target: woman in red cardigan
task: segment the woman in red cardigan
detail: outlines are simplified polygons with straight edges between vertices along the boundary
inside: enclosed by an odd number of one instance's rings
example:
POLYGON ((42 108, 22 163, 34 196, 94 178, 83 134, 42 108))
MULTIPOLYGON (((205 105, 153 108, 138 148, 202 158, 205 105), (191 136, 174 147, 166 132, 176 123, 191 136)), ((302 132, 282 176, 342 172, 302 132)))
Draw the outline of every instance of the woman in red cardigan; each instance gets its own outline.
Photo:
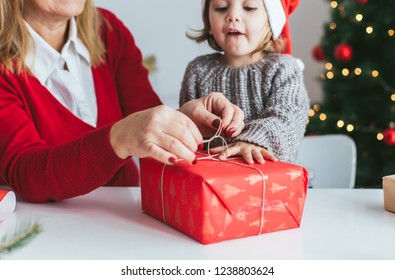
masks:
POLYGON ((8 185, 24 199, 34 202, 57 201, 87 193, 102 185, 139 185, 138 171, 131 157, 151 157, 168 164, 174 164, 179 158, 194 164, 196 151, 203 141, 202 134, 219 126, 221 117, 223 125, 236 130, 233 136, 238 135, 243 127, 243 113, 218 93, 213 93, 206 97, 186 104, 176 111, 163 105, 149 83, 147 70, 142 66, 142 58, 131 34, 121 21, 108 11, 95 8, 92 0, 66 0, 62 1, 44 0, 0 0, 0 185, 8 185))

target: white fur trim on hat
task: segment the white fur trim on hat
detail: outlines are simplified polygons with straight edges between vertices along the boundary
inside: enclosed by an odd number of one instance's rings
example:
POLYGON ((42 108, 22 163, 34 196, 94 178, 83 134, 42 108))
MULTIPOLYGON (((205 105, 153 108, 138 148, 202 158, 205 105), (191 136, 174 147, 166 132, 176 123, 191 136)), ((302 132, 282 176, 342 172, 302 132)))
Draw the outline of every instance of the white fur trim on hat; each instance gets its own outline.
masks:
MULTIPOLYGON (((273 36, 275 39, 279 37, 286 23, 286 14, 282 5, 281 0, 263 0, 268 16, 270 25, 272 30, 273 36)), ((201 0, 202 4, 202 8, 204 11, 206 0, 201 0)))
POLYGON ((269 19, 270 24, 274 38, 278 38, 280 35, 283 29, 286 22, 286 15, 284 9, 282 5, 281 0, 263 0, 264 3, 266 8, 269 19))

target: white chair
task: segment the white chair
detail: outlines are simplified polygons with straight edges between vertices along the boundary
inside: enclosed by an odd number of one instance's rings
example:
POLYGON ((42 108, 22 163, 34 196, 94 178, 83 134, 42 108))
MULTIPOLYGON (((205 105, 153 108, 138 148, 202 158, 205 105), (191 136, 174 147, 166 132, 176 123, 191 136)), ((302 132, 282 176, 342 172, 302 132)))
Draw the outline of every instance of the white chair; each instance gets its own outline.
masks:
POLYGON ((354 140, 350 137, 346 135, 334 134, 328 135, 305 136, 301 144, 298 155, 297 164, 304 166, 310 173, 310 185, 314 188, 353 188, 355 184, 356 166, 356 146, 354 140))

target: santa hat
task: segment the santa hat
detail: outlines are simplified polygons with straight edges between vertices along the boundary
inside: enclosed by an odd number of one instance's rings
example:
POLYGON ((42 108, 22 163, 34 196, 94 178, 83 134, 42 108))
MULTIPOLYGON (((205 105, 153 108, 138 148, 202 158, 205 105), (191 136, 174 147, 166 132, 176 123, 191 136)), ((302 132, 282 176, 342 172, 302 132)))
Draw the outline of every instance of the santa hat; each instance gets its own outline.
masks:
POLYGON ((14 212, 16 204, 16 198, 14 192, 6 190, 0 190, 0 223, 6 217, 10 214, 14 212))
MULTIPOLYGON (((266 8, 268 16, 274 39, 276 39, 281 35, 284 40, 286 45, 284 53, 292 54, 292 49, 290 31, 288 20, 289 15, 294 11, 299 4, 300 0, 262 0, 266 8)), ((206 0, 202 0, 203 11, 206 3, 206 0)))

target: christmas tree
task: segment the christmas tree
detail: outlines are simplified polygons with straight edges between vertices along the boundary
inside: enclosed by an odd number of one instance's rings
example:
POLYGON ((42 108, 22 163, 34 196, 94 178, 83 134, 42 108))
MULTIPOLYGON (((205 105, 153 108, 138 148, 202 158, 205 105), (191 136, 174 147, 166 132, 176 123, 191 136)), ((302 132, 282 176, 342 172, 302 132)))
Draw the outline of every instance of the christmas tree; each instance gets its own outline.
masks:
POLYGON ((312 104, 309 122, 307 129, 307 134, 327 134, 336 133, 347 134, 353 138, 357 147, 357 164, 356 187, 381 187, 382 176, 395 174, 395 0, 337 0, 328 2, 331 8, 331 19, 324 27, 324 33, 319 43, 313 50, 313 55, 316 60, 323 62, 323 72, 320 77, 324 94, 322 104, 312 104))

